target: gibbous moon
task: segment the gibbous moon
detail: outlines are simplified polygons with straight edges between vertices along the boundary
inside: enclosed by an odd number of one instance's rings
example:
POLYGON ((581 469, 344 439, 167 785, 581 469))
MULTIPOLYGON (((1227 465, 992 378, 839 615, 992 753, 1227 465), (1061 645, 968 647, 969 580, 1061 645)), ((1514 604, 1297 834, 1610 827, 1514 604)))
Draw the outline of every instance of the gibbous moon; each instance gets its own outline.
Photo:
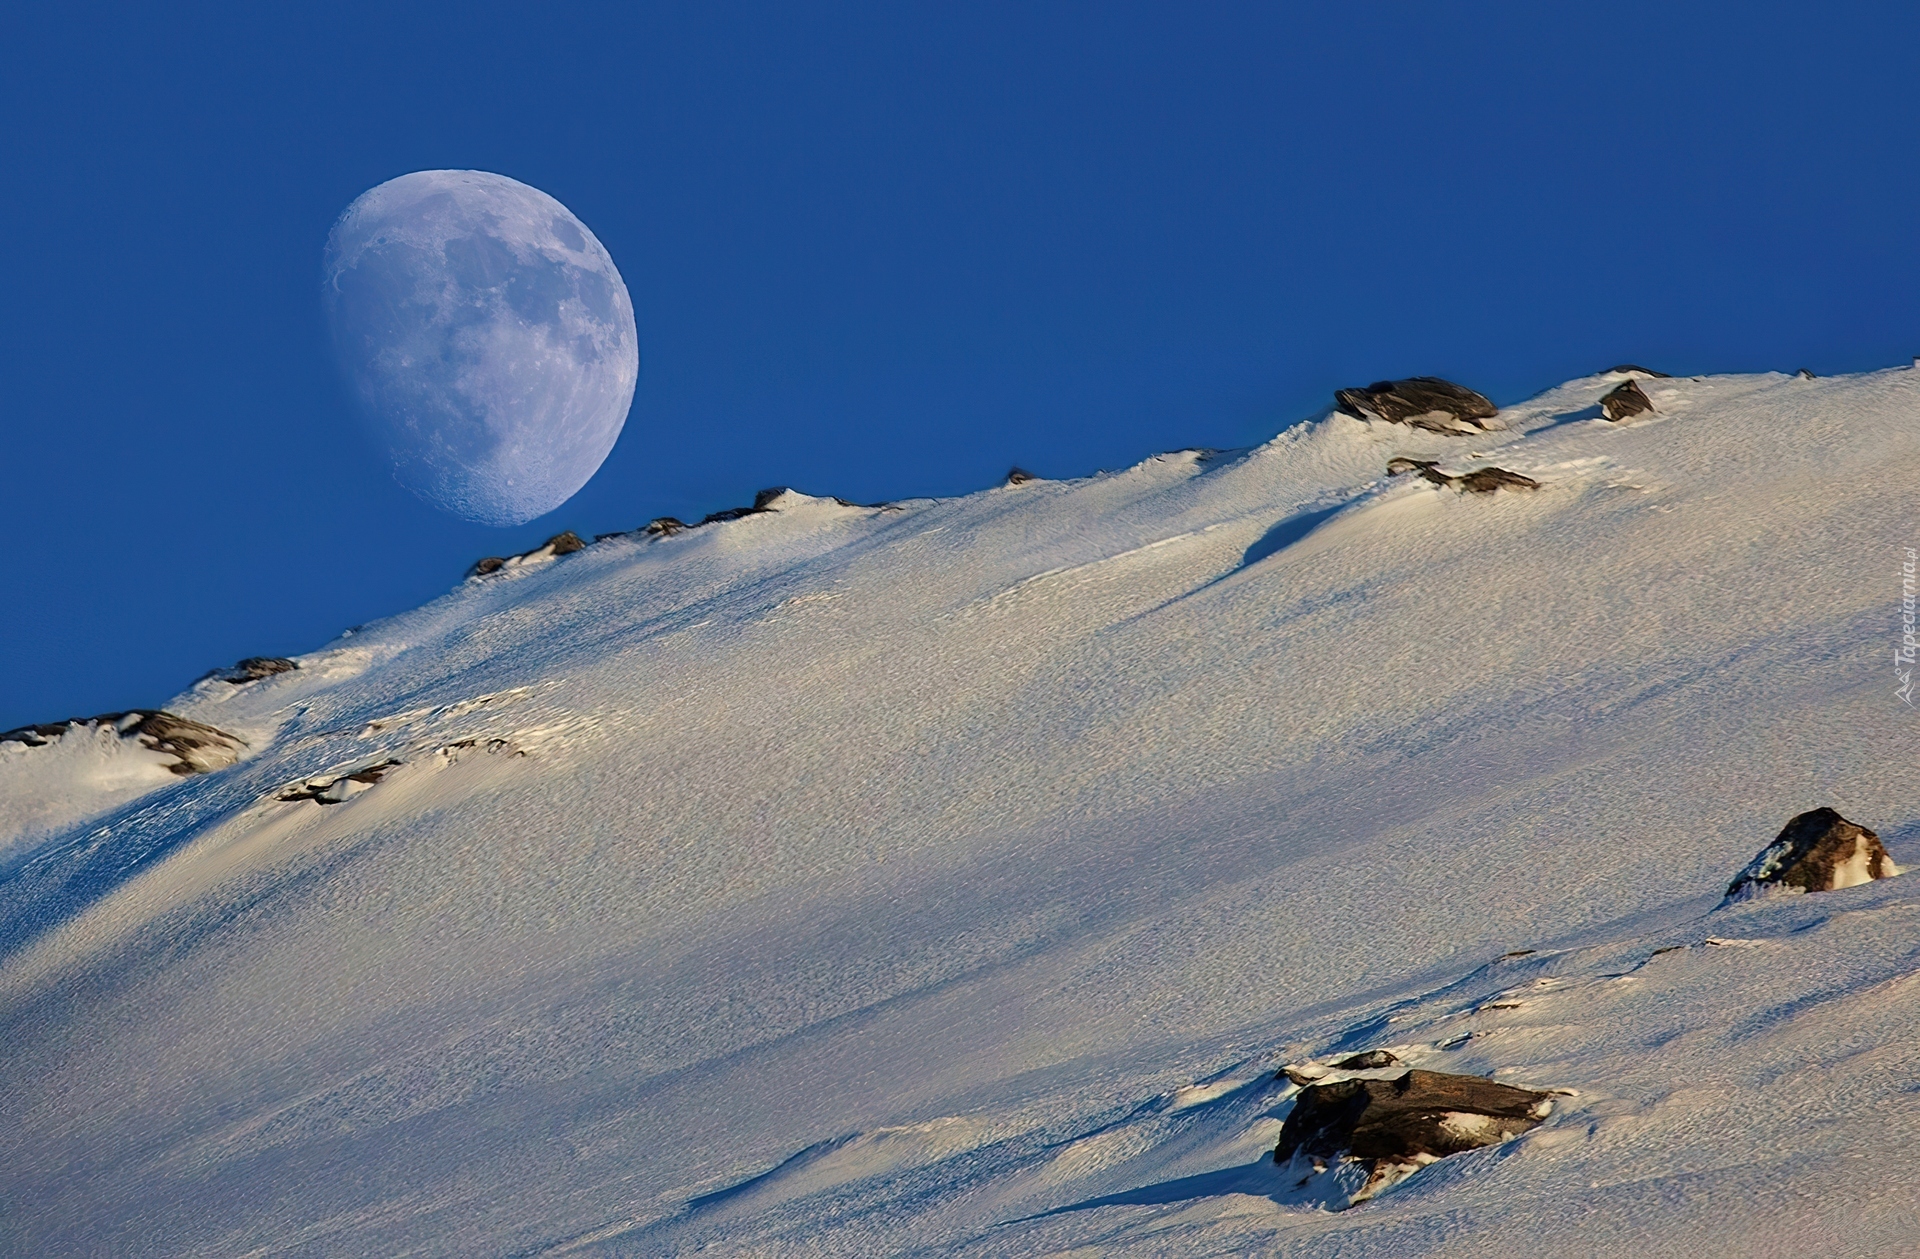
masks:
POLYGON ((637 332, 629 293, 608 252, 581 221, 551 196, 513 179, 481 171, 435 170, 404 175, 373 188, 350 205, 328 235, 322 292, 338 362, 371 430, 391 457, 395 480, 428 503, 467 520, 498 526, 516 525, 552 510, 575 494, 602 464, 624 425, 638 376, 637 332))

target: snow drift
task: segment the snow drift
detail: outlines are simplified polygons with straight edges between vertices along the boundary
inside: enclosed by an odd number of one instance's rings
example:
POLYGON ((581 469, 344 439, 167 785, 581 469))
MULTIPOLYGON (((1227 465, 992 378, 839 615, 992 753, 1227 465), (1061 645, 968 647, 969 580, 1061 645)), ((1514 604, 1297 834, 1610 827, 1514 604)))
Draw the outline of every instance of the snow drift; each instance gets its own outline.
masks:
POLYGON ((1920 1229, 1920 1194, 1900 1161, 1920 1137, 1920 879, 1719 906, 1728 879, 1796 813, 1830 804, 1912 864, 1916 714, 1894 693, 1901 555, 1916 542, 1920 370, 1816 380, 1770 375, 1637 381, 1653 409, 1612 424, 1598 408, 1626 373, 1574 380, 1458 435, 1332 413, 1249 451, 1163 454, 1120 473, 870 508, 790 492, 736 519, 616 537, 481 578, 244 685, 206 680, 167 707, 247 741, 239 764, 192 778, 82 763, 90 748, 0 746, 0 1202, 0 1249, 23 1254, 1049 1253, 1439 1255, 1908 1253, 1920 1229), (1551 1117, 1520 1137, 1439 1161, 1349 1211, 1298 1197, 1270 1156, 1298 1088, 1279 1066, 1360 1051, 1555 1095, 1551 1117), (1399 458, 1464 476, 1496 464, 1538 488, 1477 495, 1385 469, 1399 458))

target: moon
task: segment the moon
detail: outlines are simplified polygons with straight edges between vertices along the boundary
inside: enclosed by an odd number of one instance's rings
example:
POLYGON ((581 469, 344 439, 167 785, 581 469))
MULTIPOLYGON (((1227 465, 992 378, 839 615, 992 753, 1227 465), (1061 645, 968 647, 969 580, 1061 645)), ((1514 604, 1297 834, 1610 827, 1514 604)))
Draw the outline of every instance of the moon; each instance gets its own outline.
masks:
POLYGON ((638 342, 631 297, 608 251, 583 223, 551 195, 505 176, 481 171, 433 170, 405 174, 365 192, 346 209, 329 234, 324 260, 323 299, 338 364, 371 434, 387 450, 396 480, 424 501, 458 517, 498 527, 520 524, 561 506, 595 474, 623 429, 638 377, 638 342))

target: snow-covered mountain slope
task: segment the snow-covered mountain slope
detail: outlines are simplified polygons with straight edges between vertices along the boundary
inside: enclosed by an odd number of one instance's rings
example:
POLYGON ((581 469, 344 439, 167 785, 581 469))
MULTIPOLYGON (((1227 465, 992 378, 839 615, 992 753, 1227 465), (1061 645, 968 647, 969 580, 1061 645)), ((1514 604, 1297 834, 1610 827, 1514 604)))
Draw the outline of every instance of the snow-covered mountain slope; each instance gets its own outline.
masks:
POLYGON ((1595 1255, 1910 1254, 1920 1236, 1920 878, 1718 907, 1728 881, 1796 813, 1825 804, 1878 831, 1901 866, 1920 860, 1919 715, 1894 694, 1904 548, 1920 545, 1920 369, 1820 380, 1768 375, 1641 382, 1657 411, 1619 425, 1595 417, 1615 373, 1575 381, 1501 414, 1506 431, 1459 438, 1333 414, 1247 452, 1166 454, 1123 472, 871 509, 789 493, 768 512, 505 569, 243 685, 205 681, 169 707, 246 740, 246 758, 214 773, 85 790, 54 746, 0 745, 0 1098, 0 1249, 17 1254, 978 1254, 1595 1255), (1299 1198, 1268 1156, 1293 1093, 1281 1063, 1380 1046, 1415 1065, 1565 1091, 1549 1121, 1520 1139, 1446 1160, 1344 1213, 1299 1198), (1474 495, 1384 470, 1396 455, 1522 472, 1541 488, 1474 495))

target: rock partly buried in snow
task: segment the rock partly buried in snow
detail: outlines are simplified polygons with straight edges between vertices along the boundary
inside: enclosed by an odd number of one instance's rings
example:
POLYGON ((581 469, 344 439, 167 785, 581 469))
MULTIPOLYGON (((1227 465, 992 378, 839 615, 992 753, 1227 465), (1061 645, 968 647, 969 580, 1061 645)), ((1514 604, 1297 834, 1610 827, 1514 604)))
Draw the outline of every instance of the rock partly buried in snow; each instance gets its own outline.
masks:
POLYGON ((1619 422, 1639 414, 1652 412, 1654 408, 1651 402, 1635 380, 1628 380, 1617 386, 1603 397, 1600 402, 1602 413, 1608 421, 1619 422))
POLYGON ((574 532, 569 530, 550 538, 540 546, 518 555, 507 557, 485 557, 475 563, 467 574, 469 578, 485 577, 502 571, 545 561, 584 550, 588 544, 574 532))
POLYGON ((214 771, 236 763, 246 745, 245 740, 216 728, 161 710, 135 710, 31 726, 0 733, 0 742, 18 742, 31 747, 44 746, 75 732, 111 728, 123 739, 134 740, 147 749, 175 758, 167 767, 174 774, 183 776, 214 771))
POLYGON ((282 802, 310 801, 323 805, 341 803, 363 790, 381 781, 389 771, 398 766, 399 762, 389 759, 347 773, 330 776, 310 777, 297 786, 284 790, 275 798, 282 802))
POLYGON ((1379 381, 1363 389, 1343 389, 1335 392, 1337 408, 1360 418, 1376 418, 1441 433, 1477 432, 1489 427, 1483 422, 1497 415, 1497 409, 1484 395, 1440 378, 1423 376, 1394 381, 1379 381))
POLYGON ((232 684, 239 685, 298 669, 297 663, 287 658, 250 657, 241 660, 234 665, 210 671, 204 678, 221 680, 232 684))
POLYGON ((1008 486, 1015 486, 1039 479, 1036 475, 1018 466, 1013 466, 1005 477, 1004 484, 1008 486))
POLYGON ((1359 1164, 1365 1178, 1346 1199, 1348 1205, 1363 1201, 1395 1181, 1441 1158, 1505 1141, 1538 1126, 1553 1109, 1550 1095, 1481 1078, 1415 1069, 1393 1079, 1349 1079, 1303 1087, 1283 1125, 1274 1160, 1303 1172, 1300 1184, 1334 1166, 1359 1164))
POLYGON ((1539 483, 1527 476, 1496 467, 1488 467, 1453 479, 1454 487, 1466 493, 1491 493, 1502 488, 1530 490, 1539 488, 1539 483))
POLYGON ((1822 807, 1793 817, 1771 844, 1761 851, 1733 880, 1726 893, 1729 900, 1744 899, 1774 890, 1786 892, 1821 892, 1853 886, 1900 874, 1876 833, 1849 821, 1830 808, 1822 807))
POLYGON ((1341 1070, 1376 1070, 1396 1066, 1400 1060, 1388 1050, 1370 1050, 1351 1055, 1334 1064, 1335 1068, 1341 1070))
POLYGON ((1529 477, 1496 467, 1490 467, 1460 476, 1445 473, 1438 468, 1437 461, 1417 460, 1403 457, 1390 460, 1387 470, 1389 476, 1397 476, 1412 472, 1433 484, 1454 488, 1466 493, 1490 493, 1502 488, 1525 489, 1536 489, 1540 484, 1529 477))

